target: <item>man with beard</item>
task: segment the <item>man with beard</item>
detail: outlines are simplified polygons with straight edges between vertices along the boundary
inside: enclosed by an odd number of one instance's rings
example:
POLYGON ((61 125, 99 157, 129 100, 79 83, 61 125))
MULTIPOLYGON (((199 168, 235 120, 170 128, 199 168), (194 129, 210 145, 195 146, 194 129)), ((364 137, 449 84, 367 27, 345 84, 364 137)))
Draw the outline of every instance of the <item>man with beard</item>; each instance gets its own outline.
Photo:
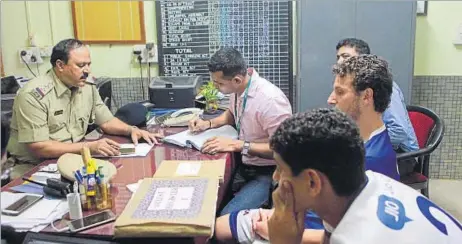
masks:
POLYGON ((50 61, 52 68, 47 73, 28 82, 24 87, 20 89, 14 101, 11 125, 11 133, 7 148, 10 155, 4 167, 13 167, 12 178, 16 178, 22 175, 44 159, 51 158, 57 158, 66 153, 79 153, 85 144, 95 154, 106 156, 118 155, 120 145, 116 142, 107 138, 85 143, 79 142, 85 135, 89 124, 96 123, 106 134, 130 136, 135 144, 142 138, 149 143, 157 143, 155 135, 148 132, 126 124, 113 116, 108 107, 104 105, 94 84, 87 82, 87 78, 90 73, 90 66, 91 62, 89 49, 81 41, 74 39, 67 39, 59 42, 53 49, 50 61))
POLYGON ((237 169, 233 182, 234 197, 222 210, 221 215, 249 208, 258 208, 269 199, 269 192, 272 185, 272 176, 275 166, 272 151, 269 146, 269 139, 280 124, 292 115, 292 109, 289 101, 283 92, 276 86, 259 75, 255 69, 247 67, 245 60, 237 50, 229 47, 225 47, 217 51, 211 58, 208 65, 212 80, 219 91, 225 94, 231 94, 229 109, 216 118, 205 121, 201 119, 190 121, 190 131, 198 132, 227 125, 235 125, 239 136, 237 140, 219 137, 208 140, 201 149, 203 153, 236 152, 242 154, 242 162, 237 169))
MULTIPOLYGON (((390 139, 395 151, 399 153, 414 151, 418 150, 419 148, 416 136, 407 111, 402 91, 396 82, 393 82, 393 92, 392 92, 390 104, 386 110, 382 113, 382 118, 387 128, 390 139)), ((363 40, 355 38, 346 38, 341 40, 340 40, 336 46, 337 63, 341 63, 346 59, 350 57, 365 54, 370 54, 370 49, 368 44, 363 40)), ((408 159, 398 162, 399 173, 401 176, 405 176, 413 172, 416 161, 415 159, 408 159)))
POLYGON ((373 55, 361 55, 361 57, 356 56, 347 59, 342 63, 334 67, 335 80, 333 90, 328 99, 328 103, 351 116, 358 125, 362 137, 365 143, 366 155, 366 170, 370 170, 384 174, 396 180, 399 180, 399 175, 397 169, 396 153, 394 152, 388 132, 382 119, 382 114, 386 109, 390 102, 392 90, 392 76, 390 72, 386 61, 373 55))

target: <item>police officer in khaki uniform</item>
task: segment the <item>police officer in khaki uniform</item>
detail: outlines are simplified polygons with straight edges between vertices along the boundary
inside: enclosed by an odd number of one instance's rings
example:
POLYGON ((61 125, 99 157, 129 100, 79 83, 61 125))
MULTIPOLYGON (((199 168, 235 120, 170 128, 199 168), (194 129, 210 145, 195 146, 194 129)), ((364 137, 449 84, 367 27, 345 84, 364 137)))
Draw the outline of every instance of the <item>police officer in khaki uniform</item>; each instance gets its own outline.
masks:
MULTIPOLYGON (((46 158, 56 158, 66 153, 79 153, 84 143, 80 142, 84 136, 89 124, 96 123, 106 134, 131 136, 135 145, 141 137, 149 143, 157 143, 156 137, 160 136, 128 125, 116 118, 112 114, 102 101, 95 86, 87 82, 91 62, 89 50, 83 43, 75 39, 67 39, 58 43, 53 49, 50 61, 53 67, 45 75, 32 80, 19 90, 14 102, 10 137, 7 148, 11 156, 7 161, 7 166, 13 166, 12 179, 19 177, 46 158)), ((94 154, 101 154, 107 156, 118 155, 120 145, 116 142, 107 138, 85 143, 94 154)))

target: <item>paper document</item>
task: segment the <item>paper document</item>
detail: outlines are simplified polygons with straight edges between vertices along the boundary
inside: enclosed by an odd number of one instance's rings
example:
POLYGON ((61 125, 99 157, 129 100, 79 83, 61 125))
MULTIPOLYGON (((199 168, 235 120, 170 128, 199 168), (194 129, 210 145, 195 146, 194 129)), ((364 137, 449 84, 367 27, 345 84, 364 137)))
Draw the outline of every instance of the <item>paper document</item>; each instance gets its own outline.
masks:
POLYGON ((51 178, 52 179, 56 179, 60 180, 61 179, 61 175, 58 173, 50 173, 40 172, 40 171, 33 174, 32 173, 31 180, 33 180, 42 183, 46 184, 47 183, 46 180, 51 178))
POLYGON ((221 127, 207 130, 203 132, 195 134, 188 130, 172 135, 168 136, 163 139, 164 142, 174 144, 183 147, 195 148, 200 151, 204 143, 209 139, 213 137, 224 137, 233 139, 237 139, 238 136, 235 128, 229 125, 226 125, 221 127))
POLYGON ((60 173, 58 172, 58 168, 57 164, 50 164, 41 168, 40 169, 38 172, 55 173, 60 173))
POLYGON ((136 183, 131 184, 127 185, 127 188, 133 193, 135 193, 137 190, 139 186, 142 181, 142 179, 140 180, 136 183))
POLYGON ((199 162, 183 162, 179 164, 176 171, 176 175, 181 176, 188 176, 186 175, 193 176, 197 176, 199 172, 201 167, 201 163, 199 162))
MULTIPOLYGON (((147 155, 154 145, 150 145, 147 143, 139 143, 135 148, 135 153, 121 155, 115 156, 111 156, 114 157, 118 158, 127 157, 144 157, 147 155)), ((133 143, 130 143, 126 144, 120 144, 121 147, 132 146, 133 146, 133 143)), ((106 157, 107 156, 97 155, 92 155, 93 157, 98 158, 106 157)))
MULTIPOLYGON (((9 225, 15 228, 16 231, 39 231, 43 229, 50 224, 51 221, 59 219, 65 214, 69 211, 68 205, 65 200, 57 199, 55 200, 43 198, 26 210, 19 215, 15 216, 1 215, 2 225, 9 225)), ((1 192, 1 207, 2 209, 8 206, 23 196, 25 195, 21 193, 1 192)))
POLYGON ((195 189, 194 187, 181 187, 175 188, 165 187, 161 187, 156 190, 152 199, 147 209, 150 211, 169 210, 180 210, 189 209, 193 198, 193 194, 195 189))

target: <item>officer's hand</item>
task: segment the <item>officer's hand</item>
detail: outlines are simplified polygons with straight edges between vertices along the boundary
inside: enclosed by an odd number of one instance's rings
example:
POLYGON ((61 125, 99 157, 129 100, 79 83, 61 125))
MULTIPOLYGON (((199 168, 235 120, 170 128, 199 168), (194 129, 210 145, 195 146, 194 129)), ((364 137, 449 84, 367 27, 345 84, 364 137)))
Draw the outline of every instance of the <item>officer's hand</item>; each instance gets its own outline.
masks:
POLYGON ((163 136, 164 135, 151 133, 145 130, 142 130, 137 128, 133 128, 131 132, 131 138, 135 146, 138 144, 139 139, 144 139, 148 144, 152 145, 153 143, 155 144, 159 144, 159 143, 156 138, 163 138, 163 136))
POLYGON ((104 138, 99 140, 87 143, 93 155, 94 154, 106 156, 115 156, 120 154, 120 144, 112 140, 107 138, 104 138))
POLYGON ((189 128, 190 132, 195 133, 201 132, 207 130, 208 128, 209 130, 211 126, 210 121, 205 121, 201 119, 197 118, 190 121, 189 122, 189 128))

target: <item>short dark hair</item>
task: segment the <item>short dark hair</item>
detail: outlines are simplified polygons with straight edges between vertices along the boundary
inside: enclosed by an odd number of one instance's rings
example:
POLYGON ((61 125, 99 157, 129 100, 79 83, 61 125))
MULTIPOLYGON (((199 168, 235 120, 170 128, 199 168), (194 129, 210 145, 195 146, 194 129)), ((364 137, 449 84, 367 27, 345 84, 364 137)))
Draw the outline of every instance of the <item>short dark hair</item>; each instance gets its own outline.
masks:
POLYGON ((365 54, 369 54, 371 53, 370 50, 368 43, 361 39, 355 38, 346 38, 341 40, 340 40, 337 45, 336 48, 337 52, 341 47, 347 46, 348 47, 355 48, 355 49, 358 54, 358 55, 365 54))
POLYGON ((312 169, 317 170, 326 175, 337 195, 342 196, 348 196, 354 193, 365 180, 364 157, 364 147, 363 142, 356 124, 351 118, 342 112, 334 108, 321 108, 297 114, 283 122, 274 133, 270 140, 270 145, 273 150, 280 155, 283 160, 291 169, 293 175, 296 176, 306 169, 312 169))
POLYGON ((222 71, 224 77, 228 78, 232 78, 237 75, 241 75, 245 76, 247 72, 247 65, 241 53, 237 50, 231 47, 223 47, 216 52, 210 59, 208 63, 208 67, 210 72, 217 72, 222 71))
POLYGON ((50 62, 53 67, 57 66, 56 65, 56 60, 61 60, 66 64, 67 64, 69 57, 69 52, 73 50, 78 48, 84 45, 80 40, 74 39, 66 39, 61 41, 53 47, 52 53, 50 58, 50 62))
POLYGON ((352 75, 353 79, 353 86, 356 92, 358 93, 368 88, 373 89, 374 108, 376 112, 382 113, 386 110, 390 103, 393 86, 393 78, 388 66, 387 61, 375 55, 361 55, 348 58, 343 63, 334 65, 333 73, 341 77, 345 77, 347 75, 352 75))

